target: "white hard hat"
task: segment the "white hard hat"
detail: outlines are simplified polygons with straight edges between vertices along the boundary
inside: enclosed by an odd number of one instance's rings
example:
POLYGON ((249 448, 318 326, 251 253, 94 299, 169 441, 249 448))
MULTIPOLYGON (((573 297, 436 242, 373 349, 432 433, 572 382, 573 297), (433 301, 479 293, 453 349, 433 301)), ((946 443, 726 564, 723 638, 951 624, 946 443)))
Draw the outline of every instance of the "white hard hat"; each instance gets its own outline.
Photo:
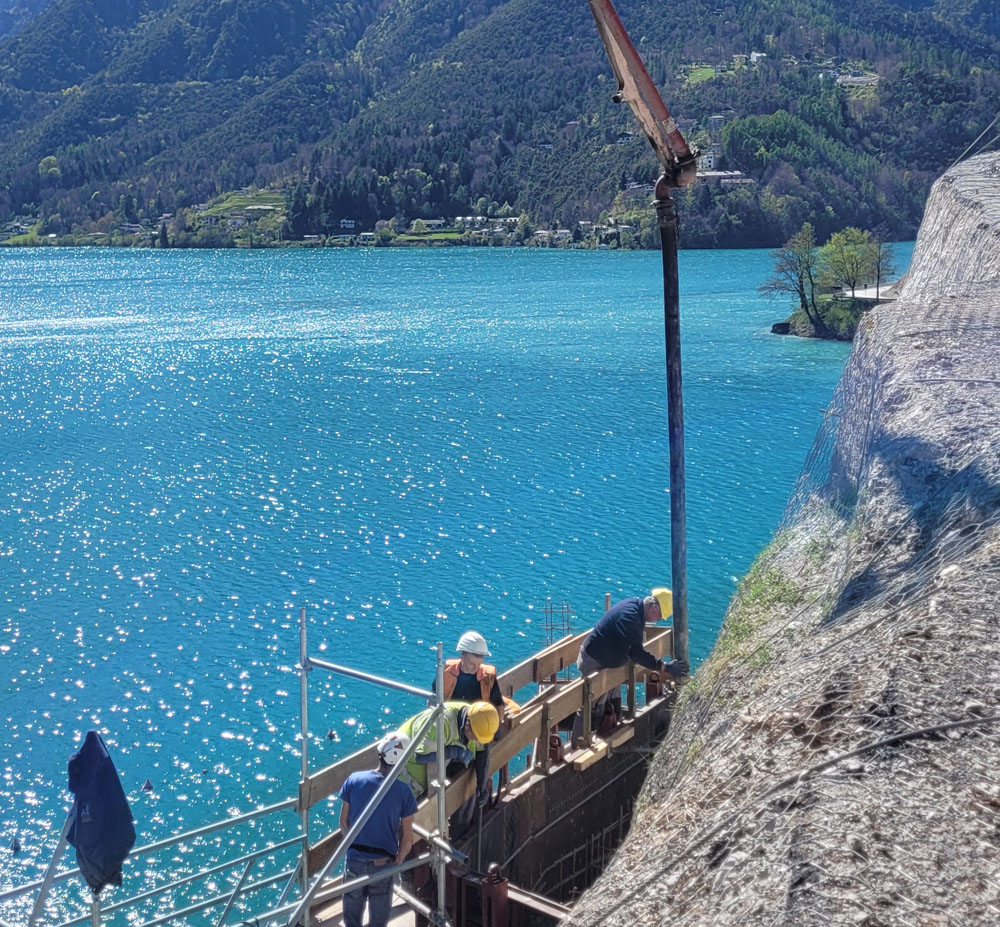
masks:
POLYGON ((456 652, 461 653, 469 653, 485 657, 491 656, 485 638, 477 632, 473 631, 467 631, 460 637, 456 646, 456 652))
POLYGON ((394 766, 404 753, 411 741, 409 736, 396 730, 387 734, 378 742, 377 749, 379 758, 389 766, 394 766))

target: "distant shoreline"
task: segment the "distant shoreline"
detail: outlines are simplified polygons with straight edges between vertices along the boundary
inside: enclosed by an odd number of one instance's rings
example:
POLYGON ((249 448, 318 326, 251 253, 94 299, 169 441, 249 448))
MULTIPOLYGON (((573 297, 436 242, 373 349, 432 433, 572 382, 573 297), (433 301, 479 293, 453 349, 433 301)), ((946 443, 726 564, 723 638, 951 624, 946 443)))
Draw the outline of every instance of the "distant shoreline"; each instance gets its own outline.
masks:
MULTIPOLYGON (((326 240, 305 240, 245 242, 203 244, 183 243, 171 243, 165 247, 152 242, 130 241, 59 240, 51 241, 0 241, 0 249, 97 248, 140 250, 242 250, 351 249, 417 248, 422 249, 449 248, 520 248, 550 250, 588 250, 593 251, 626 250, 660 250, 656 248, 648 248, 637 242, 623 244, 616 242, 605 243, 562 241, 494 241, 488 240, 468 241, 449 239, 414 240, 404 235, 386 242, 326 240)), ((732 250, 728 249, 698 249, 703 250, 732 250)))

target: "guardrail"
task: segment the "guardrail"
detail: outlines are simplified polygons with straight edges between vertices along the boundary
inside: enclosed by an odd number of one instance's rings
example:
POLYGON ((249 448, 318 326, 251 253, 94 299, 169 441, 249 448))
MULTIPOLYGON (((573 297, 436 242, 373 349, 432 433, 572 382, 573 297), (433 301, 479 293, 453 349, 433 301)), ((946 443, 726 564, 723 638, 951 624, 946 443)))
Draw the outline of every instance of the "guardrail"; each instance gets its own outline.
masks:
MULTIPOLYGON (((246 895, 286 880, 290 883, 296 878, 302 859, 294 866, 252 883, 247 882, 251 869, 263 859, 280 855, 285 849, 302 846, 302 834, 297 834, 275 842, 269 842, 263 849, 240 855, 183 877, 165 882, 104 907, 92 902, 86 911, 57 922, 55 927, 70 927, 89 922, 96 927, 103 918, 120 910, 149 902, 158 897, 220 874, 239 866, 243 867, 240 877, 230 890, 151 919, 133 921, 136 927, 158 927, 211 907, 224 907, 223 914, 218 923, 222 923, 237 900, 246 895)), ((231 818, 219 820, 198 828, 133 849, 129 858, 153 855, 166 848, 239 826, 248 822, 295 809, 296 799, 288 799, 231 818)), ((51 925, 54 919, 45 916, 45 905, 52 887, 80 875, 79 868, 72 868, 0 893, 0 902, 38 892, 28 923, 32 924, 39 920, 51 925)), ((287 897, 288 883, 281 898, 287 897)))
MULTIPOLYGON (((565 637, 541 652, 498 676, 498 684, 503 694, 512 698, 529 685, 547 684, 555 674, 568 667, 575 664, 580 645, 587 632, 578 635, 565 637)), ((299 787, 298 807, 300 811, 306 810, 337 792, 345 779, 353 772, 372 768, 376 761, 375 746, 371 745, 333 763, 302 780, 299 787)))

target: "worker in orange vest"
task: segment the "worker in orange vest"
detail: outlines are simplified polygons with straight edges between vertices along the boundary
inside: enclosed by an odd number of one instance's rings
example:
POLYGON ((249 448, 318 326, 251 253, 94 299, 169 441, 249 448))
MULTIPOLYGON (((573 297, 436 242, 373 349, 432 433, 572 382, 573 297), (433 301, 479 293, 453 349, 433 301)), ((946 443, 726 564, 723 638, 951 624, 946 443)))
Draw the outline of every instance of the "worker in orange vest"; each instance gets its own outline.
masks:
MULTIPOLYGON (((447 701, 472 703, 482 701, 490 703, 497 709, 498 717, 503 720, 505 712, 505 702, 498 683, 496 667, 484 662, 491 654, 482 634, 470 630, 461 635, 455 648, 460 657, 446 661, 444 672, 444 696, 447 701)), ((451 825, 454 832, 461 833, 471 826, 476 806, 485 807, 492 800, 492 782, 486 774, 489 768, 489 745, 476 755, 475 760, 478 788, 476 799, 468 802, 453 815, 451 825)), ((449 770, 450 776, 458 770, 449 770)), ((436 679, 433 688, 436 693, 436 679)))
POLYGON ((498 684, 496 667, 484 662, 485 658, 491 656, 485 638, 477 631, 467 631, 459 638, 456 648, 459 658, 446 661, 444 673, 444 695, 446 700, 471 702, 480 700, 492 703, 502 719, 504 714, 504 701, 498 684))

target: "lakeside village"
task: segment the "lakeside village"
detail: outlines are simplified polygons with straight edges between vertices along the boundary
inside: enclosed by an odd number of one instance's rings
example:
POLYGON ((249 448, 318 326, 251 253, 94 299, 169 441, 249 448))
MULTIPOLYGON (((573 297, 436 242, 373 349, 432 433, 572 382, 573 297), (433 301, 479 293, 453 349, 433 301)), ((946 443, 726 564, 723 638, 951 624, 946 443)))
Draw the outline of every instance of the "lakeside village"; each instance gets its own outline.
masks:
MULTIPOLYGON (((74 228, 68 235, 50 231, 45 217, 18 215, 0 227, 0 246, 37 246, 202 247, 209 248, 399 246, 526 246, 608 250, 658 247, 659 237, 650 205, 654 185, 624 178, 612 205, 594 221, 579 220, 567 228, 536 225, 527 213, 518 213, 508 204, 489 203, 484 196, 475 205, 479 214, 434 218, 398 216, 377 221, 367 229, 358 218, 347 215, 334 218, 332 234, 296 234, 293 197, 279 191, 244 188, 177 212, 142 217, 135 203, 124 197, 121 208, 97 221, 97 230, 74 228)), ((722 187, 757 184, 738 170, 715 170, 722 153, 721 127, 736 114, 728 111, 708 117, 704 126, 698 176, 700 181, 722 187)), ((614 144, 627 145, 642 139, 635 132, 621 131, 614 144)), ((695 119, 678 119, 682 131, 695 132, 699 126, 695 119)), ((552 144, 544 143, 540 147, 552 149, 552 144)))
MULTIPOLYGON (((477 214, 452 217, 397 216, 378 220, 368 229, 355 215, 333 216, 325 234, 307 234, 297 227, 294 214, 297 205, 292 191, 249 188, 223 193, 213 200, 171 213, 143 210, 133 197, 123 194, 118 208, 85 228, 74 226, 68 233, 52 230, 53 218, 36 215, 17 215, 0 226, 0 246, 77 246, 245 248, 268 247, 435 246, 519 246, 609 250, 659 247, 659 235, 650 205, 654 185, 624 177, 611 206, 593 221, 582 219, 567 227, 551 227, 534 221, 527 213, 481 198, 474 205, 477 214)), ((698 180, 719 190, 736 186, 756 186, 757 181, 738 170, 717 169, 724 161, 722 138, 724 125, 737 116, 731 109, 700 119, 677 117, 677 125, 699 151, 698 180)), ((878 83, 878 76, 834 57, 819 64, 821 78, 856 89, 878 83)), ((759 64, 767 53, 736 54, 727 64, 689 63, 687 81, 694 84, 759 64)), ((612 144, 621 146, 645 142, 637 132, 620 131, 612 144)), ((58 169, 58 159, 51 155, 39 162, 39 173, 58 169)), ((537 148, 552 152, 553 143, 542 141, 537 148)), ((570 122, 567 131, 579 124, 570 122)))
MULTIPOLYGON (((69 246, 96 245, 130 247, 245 247, 458 246, 525 246, 607 250, 657 247, 659 239, 654 217, 647 207, 653 198, 654 186, 630 180, 607 212, 596 222, 580 220, 570 228, 536 227, 526 213, 518 214, 506 203, 490 214, 428 218, 397 217, 377 221, 372 229, 362 229, 360 221, 347 215, 337 220, 338 231, 327 235, 305 234, 297 237, 289 233, 285 198, 279 193, 246 188, 192 208, 133 222, 112 221, 108 230, 62 235, 45 231, 45 222, 36 216, 18 216, 0 228, 0 246, 69 246)), ((756 181, 737 171, 716 171, 706 167, 714 163, 715 153, 711 148, 702 156, 699 180, 722 185, 756 185, 756 181)))

